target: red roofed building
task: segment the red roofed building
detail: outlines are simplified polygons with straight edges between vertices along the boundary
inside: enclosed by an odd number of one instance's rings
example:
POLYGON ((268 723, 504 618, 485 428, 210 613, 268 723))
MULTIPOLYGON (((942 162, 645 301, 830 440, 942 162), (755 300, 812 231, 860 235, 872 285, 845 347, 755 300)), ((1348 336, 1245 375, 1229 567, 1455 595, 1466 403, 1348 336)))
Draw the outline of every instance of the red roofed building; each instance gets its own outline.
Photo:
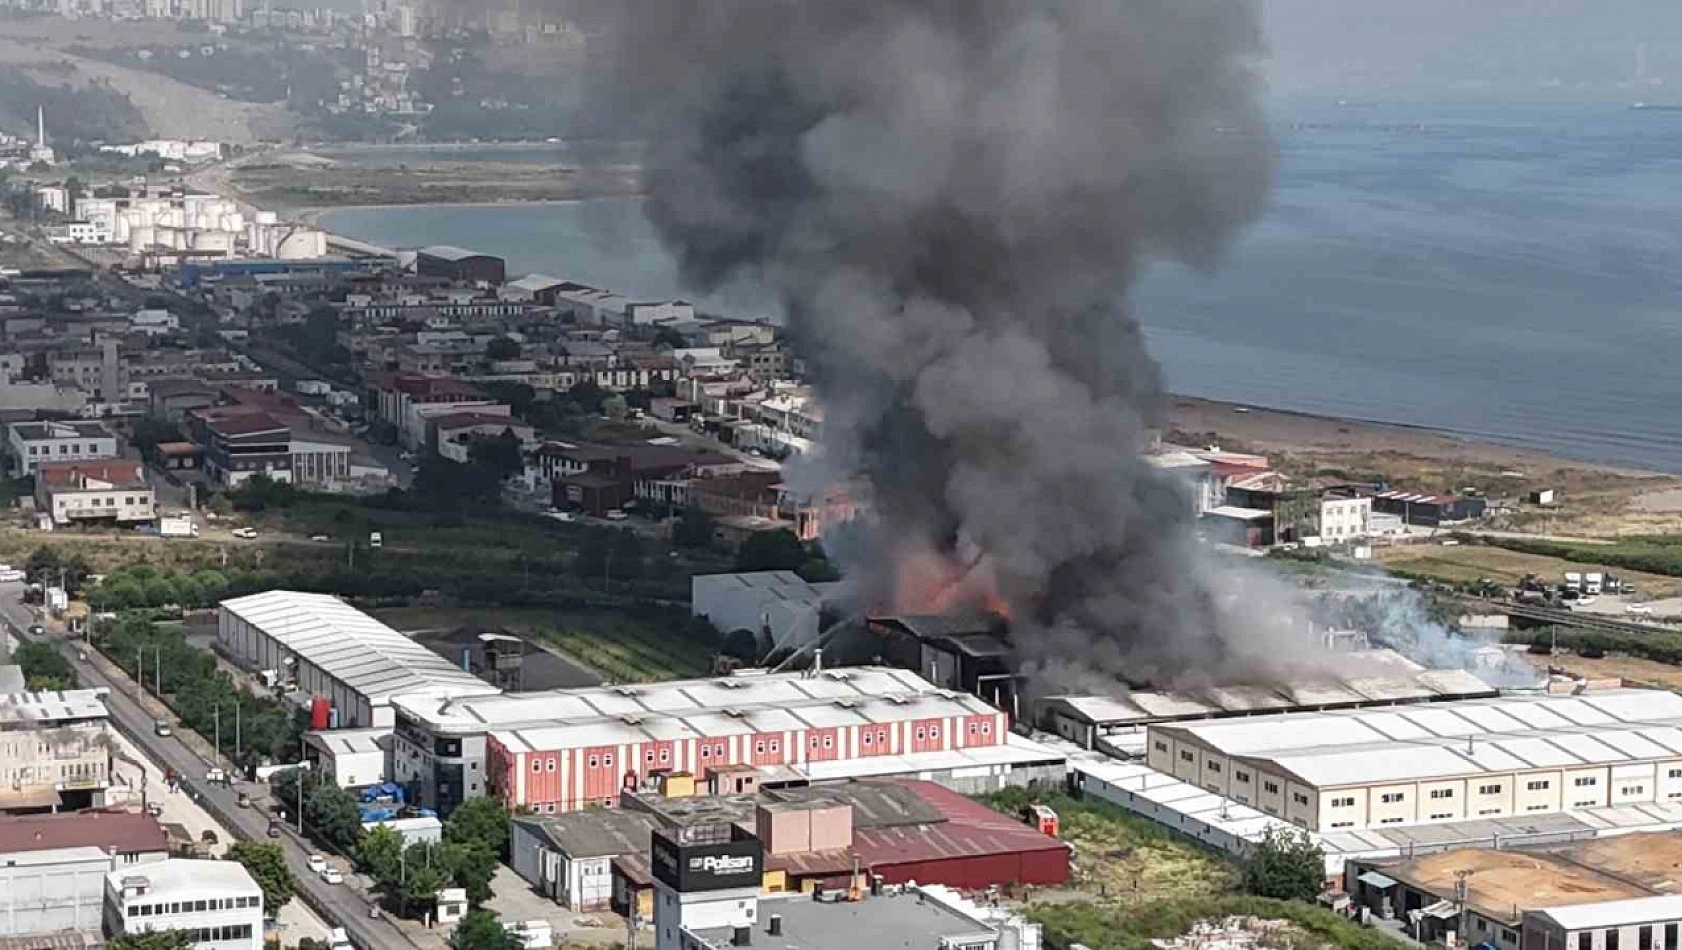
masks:
POLYGON ((112 855, 116 867, 166 859, 168 855, 168 838, 161 824, 149 815, 112 810, 87 810, 89 811, 17 816, 0 816, 0 855, 79 847, 97 847, 112 855))
POLYGON ((195 410, 187 415, 187 426, 192 439, 204 449, 204 470, 229 489, 237 487, 260 472, 275 481, 292 482, 291 431, 287 426, 260 409, 243 405, 231 405, 195 410))
POLYGON ((423 447, 427 436, 427 407, 436 407, 440 411, 452 411, 499 406, 501 415, 509 412, 469 383, 450 377, 398 372, 374 374, 368 380, 368 404, 378 419, 396 429, 399 441, 411 450, 423 447))
POLYGON ((132 524, 151 521, 157 517, 153 490, 147 482, 143 463, 135 460, 110 459, 63 462, 42 462, 37 466, 35 496, 38 510, 50 513, 55 524, 64 525, 79 522, 105 521, 120 524, 132 524))

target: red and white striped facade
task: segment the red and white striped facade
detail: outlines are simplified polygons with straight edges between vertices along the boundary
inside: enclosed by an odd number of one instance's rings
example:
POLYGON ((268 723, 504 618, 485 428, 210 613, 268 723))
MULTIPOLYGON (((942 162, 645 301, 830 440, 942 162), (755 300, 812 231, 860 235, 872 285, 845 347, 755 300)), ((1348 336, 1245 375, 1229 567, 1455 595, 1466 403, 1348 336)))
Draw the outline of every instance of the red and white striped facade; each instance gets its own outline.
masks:
POLYGON ((645 787, 656 772, 684 771, 703 778, 710 767, 748 765, 760 769, 766 779, 805 777, 811 764, 892 757, 895 772, 913 772, 951 766, 953 752, 1004 745, 1008 734, 1008 716, 970 695, 939 691, 920 679, 924 690, 863 697, 809 698, 766 704, 597 718, 592 720, 491 731, 487 736, 486 767, 492 790, 510 807, 548 813, 598 806, 616 807, 621 789, 645 787))

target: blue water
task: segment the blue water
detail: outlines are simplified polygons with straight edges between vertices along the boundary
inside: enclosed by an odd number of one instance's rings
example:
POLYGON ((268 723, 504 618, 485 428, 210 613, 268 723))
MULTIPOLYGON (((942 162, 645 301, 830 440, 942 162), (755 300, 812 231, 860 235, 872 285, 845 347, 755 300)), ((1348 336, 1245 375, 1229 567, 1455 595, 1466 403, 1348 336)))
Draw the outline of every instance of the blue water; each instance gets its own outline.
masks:
MULTIPOLYGON (((1296 105, 1279 113, 1280 175, 1271 211, 1237 243, 1225 268, 1211 275, 1160 265, 1136 288, 1132 305, 1175 392, 1293 410, 1423 426, 1584 458, 1682 473, 1682 374, 1672 365, 1682 340, 1682 113, 1636 112, 1619 105, 1391 105, 1296 105)), ((507 256, 512 272, 539 271, 652 298, 683 294, 670 263, 633 202, 598 202, 567 205, 347 210, 326 216, 325 227, 376 243, 405 246, 447 241, 507 256)), ((747 288, 710 302, 751 309, 763 303, 747 288)))

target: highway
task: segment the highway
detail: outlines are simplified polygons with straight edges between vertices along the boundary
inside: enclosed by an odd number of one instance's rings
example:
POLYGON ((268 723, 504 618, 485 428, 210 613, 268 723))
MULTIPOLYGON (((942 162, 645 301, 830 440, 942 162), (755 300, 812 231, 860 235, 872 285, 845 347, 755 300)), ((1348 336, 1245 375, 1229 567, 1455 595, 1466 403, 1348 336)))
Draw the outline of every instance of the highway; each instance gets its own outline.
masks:
MULTIPOLYGON (((174 770, 182 779, 183 788, 192 791, 201 805, 218 821, 243 840, 267 841, 268 815, 258 808, 240 808, 236 802, 241 785, 223 786, 205 781, 210 766, 176 737, 157 737, 152 716, 136 701, 133 684, 125 678, 113 683, 92 661, 80 659, 80 642, 50 633, 31 637, 29 627, 37 622, 30 608, 20 601, 23 584, 0 584, 0 616, 20 639, 53 642, 72 664, 86 688, 109 687, 107 703, 114 724, 159 766, 174 770)), ((414 950, 421 945, 397 928, 382 910, 378 919, 370 917, 371 904, 357 891, 347 885, 329 885, 308 869, 306 861, 312 851, 307 842, 288 829, 273 841, 282 845, 298 883, 300 896, 332 926, 344 927, 357 947, 363 950, 414 950)))

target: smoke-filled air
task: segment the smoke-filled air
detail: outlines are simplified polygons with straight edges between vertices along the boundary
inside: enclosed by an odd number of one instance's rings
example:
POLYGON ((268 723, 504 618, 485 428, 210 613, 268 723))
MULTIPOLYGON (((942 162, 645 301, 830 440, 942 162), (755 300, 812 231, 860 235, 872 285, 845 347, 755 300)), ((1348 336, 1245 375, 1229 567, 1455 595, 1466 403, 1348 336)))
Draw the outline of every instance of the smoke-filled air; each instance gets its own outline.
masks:
POLYGON ((1021 662, 1048 687, 1122 675, 1132 681, 1251 674, 1289 660, 1265 633, 1271 611, 1199 564, 1191 501, 1177 482, 1140 459, 1163 404, 1161 376, 1125 303, 1130 281, 1153 259, 1217 267, 1231 238, 1265 209, 1274 159, 1254 77, 1264 49, 1254 4, 1235 0, 632 0, 619 6, 612 105, 646 137, 647 213, 697 289, 748 279, 780 295, 796 350, 817 387, 826 415, 820 456, 790 473, 809 490, 842 489, 864 497, 874 514, 870 526, 830 552, 843 559, 865 610, 922 612, 989 609, 1008 615, 1021 662))

